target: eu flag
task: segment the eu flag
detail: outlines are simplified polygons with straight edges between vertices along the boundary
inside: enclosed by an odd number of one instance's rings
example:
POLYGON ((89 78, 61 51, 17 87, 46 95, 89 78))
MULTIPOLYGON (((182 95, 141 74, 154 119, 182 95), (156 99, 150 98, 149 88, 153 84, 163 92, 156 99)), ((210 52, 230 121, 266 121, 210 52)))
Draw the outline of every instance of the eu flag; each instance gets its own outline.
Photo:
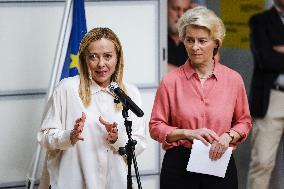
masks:
POLYGON ((86 26, 85 10, 84 5, 84 0, 73 0, 73 5, 72 26, 66 54, 66 55, 62 71, 60 81, 64 78, 74 76, 79 74, 78 70, 79 68, 79 61, 78 54, 80 42, 81 40, 84 36, 87 31, 86 26))

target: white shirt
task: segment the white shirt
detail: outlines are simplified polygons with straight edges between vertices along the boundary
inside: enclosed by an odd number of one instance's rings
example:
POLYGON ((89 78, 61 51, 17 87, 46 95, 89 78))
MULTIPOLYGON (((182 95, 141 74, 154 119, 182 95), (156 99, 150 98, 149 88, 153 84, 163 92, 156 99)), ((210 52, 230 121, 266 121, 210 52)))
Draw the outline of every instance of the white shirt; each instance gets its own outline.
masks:
MULTIPOLYGON (((116 111, 114 100, 108 89, 104 89, 95 83, 91 87, 91 105, 87 108, 85 108, 79 96, 78 90, 79 88, 79 76, 69 78, 65 79, 60 82, 48 104, 47 109, 42 122, 41 130, 38 134, 38 140, 41 145, 47 149, 46 164, 48 172, 43 173, 43 178, 39 188, 45 188, 51 185, 52 189, 120 189, 127 188, 127 165, 123 157, 117 153, 119 147, 124 147, 128 140, 121 111, 116 111), (79 141, 72 147, 70 140, 70 133, 75 124, 75 120, 81 117, 83 111, 86 113, 86 119, 84 129, 82 133, 85 141, 79 141), (99 116, 110 123, 115 122, 118 124, 118 139, 113 145, 106 141, 107 132, 105 128, 99 121, 99 116)), ((146 129, 144 119, 138 117, 129 110, 129 120, 132 120, 132 138, 137 141, 135 148, 136 155, 140 154, 146 147, 145 138, 146 129)), ((132 85, 125 84, 129 96, 137 105, 141 107, 141 97, 137 88, 132 85)))

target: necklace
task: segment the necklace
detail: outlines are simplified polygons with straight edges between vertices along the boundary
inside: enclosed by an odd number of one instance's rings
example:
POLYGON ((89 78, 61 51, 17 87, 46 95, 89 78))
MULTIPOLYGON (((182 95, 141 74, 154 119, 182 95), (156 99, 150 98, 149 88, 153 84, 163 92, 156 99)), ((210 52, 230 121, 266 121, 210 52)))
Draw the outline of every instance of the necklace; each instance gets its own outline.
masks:
POLYGON ((199 77, 199 80, 206 80, 211 76, 206 76, 208 77, 199 77))
POLYGON ((200 77, 198 74, 198 78, 201 79, 207 79, 211 76, 213 75, 213 71, 207 76, 200 77))
POLYGON ((205 76, 199 76, 198 72, 197 74, 200 81, 201 80, 207 79, 213 75, 214 69, 214 61, 212 58, 211 65, 212 65, 210 69, 211 71, 209 75, 205 76))
POLYGON ((209 76, 205 77, 199 77, 199 79, 207 79, 209 76))

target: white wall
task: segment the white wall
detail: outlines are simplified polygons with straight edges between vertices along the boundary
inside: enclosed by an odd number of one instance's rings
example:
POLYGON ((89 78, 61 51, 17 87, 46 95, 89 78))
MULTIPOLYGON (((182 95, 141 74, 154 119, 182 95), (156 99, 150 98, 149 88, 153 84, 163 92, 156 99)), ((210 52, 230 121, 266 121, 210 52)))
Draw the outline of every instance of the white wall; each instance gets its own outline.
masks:
MULTIPOLYGON (((65 4, 61 1, 55 2, 39 1, 13 2, 0 0, 0 41, 1 63, 0 76, 0 113, 1 117, 0 148, 0 187, 6 183, 24 181, 31 167, 33 157, 37 148, 36 133, 39 128, 43 109, 45 104, 45 93, 48 88, 50 78, 65 4)), ((117 33, 123 45, 125 58, 125 79, 139 87, 143 100, 143 109, 148 123, 155 94, 161 75, 165 69, 166 61, 162 59, 162 48, 166 48, 166 28, 160 27, 166 25, 165 6, 165 1, 154 0, 150 1, 141 1, 115 1, 85 2, 88 29, 97 26, 104 26, 109 27, 117 33)), ((155 189, 159 188, 160 152, 159 144, 151 139, 148 134, 148 149, 137 159, 143 187, 149 189, 155 189)), ((39 168, 38 178, 41 168, 41 162, 39 168)))

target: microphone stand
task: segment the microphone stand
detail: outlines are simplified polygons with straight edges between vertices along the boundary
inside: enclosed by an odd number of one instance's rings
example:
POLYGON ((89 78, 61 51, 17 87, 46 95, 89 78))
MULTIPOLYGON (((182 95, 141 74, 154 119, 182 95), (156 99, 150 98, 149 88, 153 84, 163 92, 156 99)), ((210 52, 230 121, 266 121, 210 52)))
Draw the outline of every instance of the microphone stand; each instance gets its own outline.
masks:
POLYGON ((132 181, 131 168, 132 160, 134 165, 136 178, 137 179, 138 189, 142 189, 137 163, 135 155, 135 146, 137 143, 137 141, 132 139, 132 130, 131 125, 132 127, 132 121, 127 120, 128 116, 128 112, 129 108, 128 108, 123 105, 122 115, 125 120, 124 122, 126 129, 126 130, 128 137, 128 141, 125 147, 120 147, 119 152, 120 155, 124 155, 126 154, 128 168, 127 181, 127 189, 132 189, 132 181))

